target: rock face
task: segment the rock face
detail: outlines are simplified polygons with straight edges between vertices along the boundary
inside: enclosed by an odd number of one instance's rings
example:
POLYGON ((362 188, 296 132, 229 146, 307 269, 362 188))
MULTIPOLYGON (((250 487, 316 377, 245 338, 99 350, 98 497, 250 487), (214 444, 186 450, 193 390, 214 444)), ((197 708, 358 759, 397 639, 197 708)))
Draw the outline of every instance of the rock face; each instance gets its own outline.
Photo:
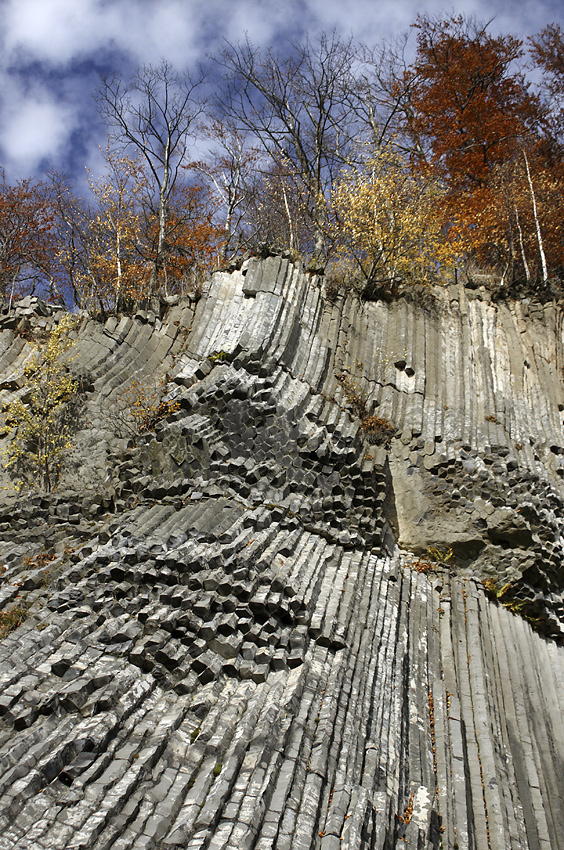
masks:
MULTIPOLYGON (((199 303, 171 300, 161 317, 149 312, 100 324, 83 318, 69 365, 83 379, 84 407, 70 464, 57 493, 23 498, 6 489, 0 510, 1 624, 24 606, 28 617, 0 643, 0 850, 271 850, 564 849, 564 675, 563 540, 564 411, 562 313, 554 304, 489 304, 486 293, 447 288, 426 306, 403 299, 391 304, 325 299, 322 283, 281 258, 272 257, 214 277, 199 303), (112 433, 110 410, 131 378, 148 383, 165 374, 178 410, 134 442, 112 433)), ((23 367, 31 351, 26 329, 48 330, 59 314, 28 299, 20 316, 0 318, 0 403, 24 393, 23 367)))

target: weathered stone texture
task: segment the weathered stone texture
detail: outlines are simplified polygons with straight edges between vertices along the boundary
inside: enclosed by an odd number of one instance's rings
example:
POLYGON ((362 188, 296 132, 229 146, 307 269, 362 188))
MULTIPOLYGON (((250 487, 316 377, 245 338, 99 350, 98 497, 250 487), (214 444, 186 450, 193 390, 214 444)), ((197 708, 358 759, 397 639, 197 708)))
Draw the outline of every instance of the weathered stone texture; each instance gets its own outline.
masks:
MULTIPOLYGON (((185 299, 170 304, 160 317, 148 311, 104 324, 82 319, 70 368, 83 378, 84 410, 73 456, 57 494, 22 498, 6 490, 0 511, 1 611, 25 602, 30 616, 0 643, 0 850, 332 850, 564 848, 564 728, 564 626, 562 554, 564 456, 561 310, 555 304, 491 304, 486 293, 451 286, 426 307, 403 299, 391 304, 324 299, 322 282, 277 256, 214 277, 197 306, 185 299), (107 411, 131 377, 147 383, 164 374, 180 409, 133 443, 111 433, 107 411), (363 427, 350 402, 353 390, 361 396, 365 414, 387 418, 395 431, 391 439, 363 427), (431 563, 426 547, 455 553, 445 564, 431 563)), ((18 315, 0 318, 0 404, 23 393, 29 326, 48 331, 58 314, 30 299, 18 315)))

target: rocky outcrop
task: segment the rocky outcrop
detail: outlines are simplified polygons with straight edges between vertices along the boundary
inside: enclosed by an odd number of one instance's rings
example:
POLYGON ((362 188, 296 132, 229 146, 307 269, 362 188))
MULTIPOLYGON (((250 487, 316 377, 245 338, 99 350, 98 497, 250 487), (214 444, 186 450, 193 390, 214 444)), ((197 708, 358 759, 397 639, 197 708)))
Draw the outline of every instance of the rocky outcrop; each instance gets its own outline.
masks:
MULTIPOLYGON (((25 608, 28 617, 0 643, 0 848, 72 850, 208 849, 258 850, 434 848, 562 848, 564 649, 562 550, 564 456, 561 310, 555 303, 490 303, 486 292, 450 286, 423 304, 402 299, 391 304, 325 299, 322 281, 277 256, 214 276, 199 303, 172 299, 159 316, 147 311, 101 324, 82 318, 68 368, 80 376, 83 404, 72 457, 58 493, 23 498, 7 489, 0 510, 3 619, 25 608), (137 441, 116 434, 111 414, 122 389, 132 378, 148 384, 163 376, 178 409, 137 441)), ((23 367, 32 350, 27 331, 39 322, 46 333, 59 312, 29 304, 24 325, 0 318, 0 404, 24 393, 23 367)))

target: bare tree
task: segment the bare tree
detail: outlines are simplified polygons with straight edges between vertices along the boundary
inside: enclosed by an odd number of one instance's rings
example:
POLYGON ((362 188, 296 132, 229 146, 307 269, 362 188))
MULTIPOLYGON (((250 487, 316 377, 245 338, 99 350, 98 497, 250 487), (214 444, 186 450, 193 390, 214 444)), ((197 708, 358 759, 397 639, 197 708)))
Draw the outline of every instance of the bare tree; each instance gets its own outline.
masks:
MULTIPOLYGON (((211 149, 207 151, 206 159, 191 163, 187 167, 194 170, 203 177, 211 187, 220 204, 225 239, 221 251, 222 260, 226 260, 243 247, 249 244, 249 234, 244 232, 249 220, 248 213, 253 204, 256 191, 257 171, 261 154, 257 147, 251 143, 249 133, 239 131, 229 122, 216 119, 203 126, 203 135, 211 144, 211 149)), ((250 236, 252 242, 253 232, 250 236)))
POLYGON ((407 54, 409 33, 396 39, 384 40, 374 46, 361 45, 360 50, 361 59, 354 88, 351 92, 351 102, 357 121, 363 129, 363 135, 376 152, 382 150, 390 142, 403 153, 425 159, 422 140, 413 130, 413 107, 411 101, 412 90, 418 81, 418 75, 408 63, 407 54))
POLYGON ((127 85, 118 75, 106 75, 102 77, 96 96, 100 112, 113 129, 113 140, 121 150, 136 149, 146 161, 154 181, 155 195, 152 201, 152 211, 158 222, 158 235, 149 287, 150 295, 157 291, 160 272, 165 262, 167 249, 166 243, 169 200, 178 178, 181 165, 185 162, 193 128, 204 107, 204 101, 198 95, 198 90, 203 82, 203 75, 194 80, 187 72, 180 74, 164 59, 159 66, 143 66, 127 85))
POLYGON ((545 109, 545 122, 544 129, 553 148, 552 152, 556 159, 561 159, 564 142, 564 31, 559 24, 553 23, 546 26, 538 35, 529 38, 529 50, 534 66, 541 71, 540 78, 536 86, 538 90, 545 109))
POLYGON ((227 70, 227 84, 220 96, 220 106, 224 114, 239 127, 256 135, 264 150, 275 163, 285 163, 299 179, 308 198, 308 207, 313 221, 314 249, 317 256, 323 255, 328 200, 335 175, 345 161, 358 129, 350 97, 358 51, 352 40, 344 41, 334 34, 330 36, 323 35, 315 45, 308 41, 300 45, 294 45, 288 56, 281 56, 270 50, 262 52, 248 41, 237 45, 228 44, 219 61, 227 70))
POLYGON ((242 223, 245 229, 245 245, 258 252, 280 251, 288 249, 292 252, 302 250, 313 243, 313 220, 308 195, 301 180, 293 171, 289 163, 272 161, 264 165, 255 172, 255 181, 249 193, 245 216, 242 223))

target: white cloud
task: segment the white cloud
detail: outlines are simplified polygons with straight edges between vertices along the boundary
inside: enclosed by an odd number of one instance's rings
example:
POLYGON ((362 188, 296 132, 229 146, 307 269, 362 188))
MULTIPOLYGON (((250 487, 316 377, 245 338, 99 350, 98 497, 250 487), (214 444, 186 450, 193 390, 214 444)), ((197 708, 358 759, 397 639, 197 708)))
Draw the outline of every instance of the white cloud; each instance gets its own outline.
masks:
POLYGON ((33 173, 41 164, 43 160, 52 160, 58 157, 68 140, 69 133, 74 129, 72 106, 55 101, 47 92, 37 92, 21 99, 18 104, 14 103, 4 111, 0 132, 0 144, 4 153, 5 165, 8 172, 13 170, 20 175, 33 173))
POLYGON ((79 3, 74 0, 8 0, 4 13, 5 51, 9 61, 30 59, 58 65, 65 64, 75 57, 96 49, 108 36, 108 30, 112 15, 95 0, 83 0, 79 3))
POLYGON ((491 30, 523 38, 537 32, 550 21, 563 21, 563 10, 555 0, 519 0, 518 4, 513 0, 465 0, 454 7, 448 0, 428 0, 424 5, 414 0, 400 0, 392 4, 387 0, 349 0, 346 4, 339 0, 306 0, 305 7, 309 12, 312 20, 311 28, 318 32, 323 30, 329 31, 334 28, 345 36, 352 34, 358 39, 370 44, 378 42, 381 37, 399 36, 408 30, 419 14, 442 17, 458 14, 475 17, 480 21, 492 21, 491 30))
POLYGON ((193 63, 205 54, 213 30, 218 39, 227 31, 236 31, 238 39, 247 28, 268 39, 276 28, 279 15, 276 4, 265 8, 260 0, 241 0, 229 3, 224 0, 199 0, 195 2, 183 0, 79 0, 7 0, 4 16, 4 62, 41 61, 56 67, 112 46, 128 55, 134 65, 156 63, 163 57, 180 66, 193 63))
MULTIPOLYGON (((392 3, 387 0, 349 0, 346 4, 338 0, 193 0, 47 0, 3 0, 4 63, 29 59, 59 66, 112 45, 125 52, 137 64, 155 62, 164 56, 176 65, 190 64, 220 42, 222 36, 239 41, 246 32, 254 43, 263 45, 301 30, 316 32, 335 28, 345 36, 349 34, 366 41, 377 41, 382 35, 399 34, 408 28, 422 8, 415 0, 392 3)), ((484 19, 496 18, 494 25, 519 35, 535 31, 551 20, 562 20, 562 13, 553 0, 524 0, 517 8, 512 0, 466 0, 455 10, 484 19)), ((441 0, 428 0, 423 11, 432 15, 451 14, 453 10, 441 0)))
MULTIPOLYGON (((282 49, 291 40, 300 41, 308 30, 313 40, 322 31, 336 30, 344 39, 350 35, 371 45, 407 30, 422 7, 416 0, 349 0, 346 4, 341 0, 0 0, 2 19, 0 39, 0 138, 4 159, 0 165, 13 167, 18 176, 38 166, 43 158, 68 156, 73 131, 92 123, 93 106, 89 98, 96 78, 96 68, 111 57, 119 66, 107 70, 132 71, 142 64, 156 64, 164 57, 179 68, 196 65, 208 54, 220 51, 223 38, 238 42, 247 34, 255 46, 273 45, 282 49)), ((563 11, 557 0, 474 0, 463 0, 455 10, 487 20, 495 16, 491 30, 524 36, 538 31, 550 21, 563 22, 563 11)), ((452 14, 452 6, 442 0, 427 0, 424 11, 432 15, 452 14)), ((95 149, 104 139, 90 138, 82 142, 82 149, 95 149)))
POLYGON ((156 64, 164 57, 173 64, 182 67, 193 65, 201 57, 203 46, 200 37, 203 9, 210 9, 203 3, 198 3, 193 12, 190 5, 180 0, 162 0, 147 7, 144 15, 133 16, 129 23, 128 32, 123 35, 122 43, 132 57, 136 57, 138 64, 156 64))

